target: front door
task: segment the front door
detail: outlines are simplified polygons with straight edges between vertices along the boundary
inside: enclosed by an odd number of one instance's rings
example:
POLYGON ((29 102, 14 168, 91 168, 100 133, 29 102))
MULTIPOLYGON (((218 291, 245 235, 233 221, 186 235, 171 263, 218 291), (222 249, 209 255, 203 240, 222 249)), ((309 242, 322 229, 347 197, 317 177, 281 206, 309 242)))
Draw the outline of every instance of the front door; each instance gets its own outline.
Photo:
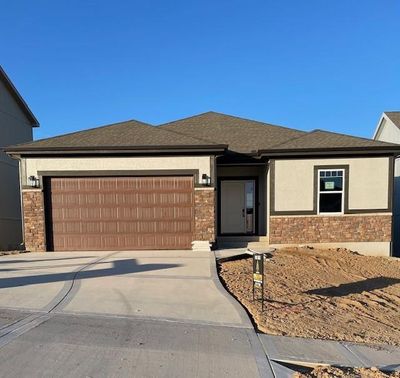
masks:
POLYGON ((221 220, 220 227, 220 234, 255 234, 255 180, 222 180, 220 188, 221 193, 220 202, 221 200, 220 213, 221 220))

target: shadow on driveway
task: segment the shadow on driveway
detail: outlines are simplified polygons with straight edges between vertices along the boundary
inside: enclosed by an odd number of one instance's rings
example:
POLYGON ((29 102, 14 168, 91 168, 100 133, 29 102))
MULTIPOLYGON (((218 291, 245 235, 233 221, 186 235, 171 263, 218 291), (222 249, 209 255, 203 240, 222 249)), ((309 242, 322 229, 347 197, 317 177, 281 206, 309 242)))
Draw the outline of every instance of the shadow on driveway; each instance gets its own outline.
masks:
POLYGON ((113 261, 113 268, 90 270, 85 270, 78 272, 71 272, 48 274, 27 276, 15 277, 0 278, 0 289, 2 288, 21 287, 22 286, 56 282, 72 280, 76 277, 78 279, 85 279, 103 277, 118 275, 124 275, 134 273, 139 273, 148 271, 168 269, 183 266, 182 264, 146 264, 138 265, 136 259, 126 259, 120 260, 113 261))
POLYGON ((0 266, 3 264, 10 264, 27 263, 46 262, 51 261, 51 262, 64 260, 81 259, 85 259, 94 258, 98 256, 78 256, 76 257, 66 257, 62 258, 42 259, 36 259, 28 260, 24 259, 12 260, 4 260, 3 262, 1 256, 0 259, 0 266))

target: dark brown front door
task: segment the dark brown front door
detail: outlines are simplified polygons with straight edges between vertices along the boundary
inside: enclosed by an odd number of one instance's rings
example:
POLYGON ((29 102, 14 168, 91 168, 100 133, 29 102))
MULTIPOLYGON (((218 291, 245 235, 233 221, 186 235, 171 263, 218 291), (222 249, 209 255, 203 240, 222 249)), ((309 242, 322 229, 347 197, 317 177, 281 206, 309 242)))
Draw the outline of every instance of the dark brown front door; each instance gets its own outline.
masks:
POLYGON ((47 178, 46 185, 47 244, 50 250, 60 251, 97 250, 164 249, 191 249, 194 220, 193 177, 103 177, 65 178, 47 178))

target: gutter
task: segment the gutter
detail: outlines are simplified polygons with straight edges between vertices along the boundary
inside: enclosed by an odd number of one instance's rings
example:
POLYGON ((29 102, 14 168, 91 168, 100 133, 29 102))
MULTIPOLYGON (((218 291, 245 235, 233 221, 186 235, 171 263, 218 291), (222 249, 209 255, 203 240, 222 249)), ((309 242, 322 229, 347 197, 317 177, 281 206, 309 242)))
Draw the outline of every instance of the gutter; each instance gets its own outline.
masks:
POLYGON ((285 149, 277 150, 258 150, 258 157, 281 157, 290 156, 294 157, 301 156, 327 156, 343 154, 346 155, 355 155, 378 154, 387 154, 391 155, 396 154, 400 154, 400 145, 398 146, 389 147, 385 146, 373 147, 339 148, 325 148, 327 149, 319 148, 307 149, 289 150, 285 149))
POLYGON ((223 153, 227 149, 228 145, 215 145, 193 146, 188 145, 188 146, 117 146, 105 146, 83 147, 66 147, 62 148, 58 147, 44 147, 40 148, 38 147, 34 148, 24 147, 8 147, 3 150, 9 155, 14 155, 18 154, 27 155, 57 155, 82 154, 142 154, 165 153, 223 153))

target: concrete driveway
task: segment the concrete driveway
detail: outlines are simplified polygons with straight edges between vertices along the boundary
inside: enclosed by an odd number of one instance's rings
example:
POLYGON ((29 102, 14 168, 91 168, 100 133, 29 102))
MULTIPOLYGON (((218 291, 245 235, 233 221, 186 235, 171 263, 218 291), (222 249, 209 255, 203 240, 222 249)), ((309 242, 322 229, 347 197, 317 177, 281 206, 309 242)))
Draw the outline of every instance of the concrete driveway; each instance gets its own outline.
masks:
POLYGON ((215 261, 212 254, 183 251, 134 251, 130 252, 89 252, 26 254, 0 258, 0 367, 7 376, 135 376, 221 376, 270 376, 267 361, 247 315, 241 307, 223 288, 216 274, 215 261))

